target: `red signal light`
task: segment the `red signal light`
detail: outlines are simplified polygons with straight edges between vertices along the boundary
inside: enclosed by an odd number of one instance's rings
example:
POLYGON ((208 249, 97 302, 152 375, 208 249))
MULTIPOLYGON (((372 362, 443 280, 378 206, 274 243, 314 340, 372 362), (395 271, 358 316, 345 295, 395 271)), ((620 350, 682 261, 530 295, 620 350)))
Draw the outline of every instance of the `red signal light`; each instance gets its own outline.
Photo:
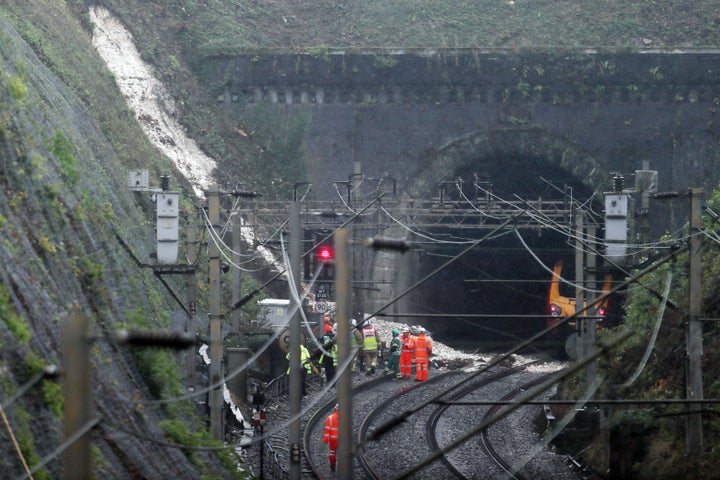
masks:
POLYGON ((328 262, 332 261, 334 257, 334 253, 333 249, 329 246, 322 246, 318 248, 317 253, 318 259, 323 262, 328 262))

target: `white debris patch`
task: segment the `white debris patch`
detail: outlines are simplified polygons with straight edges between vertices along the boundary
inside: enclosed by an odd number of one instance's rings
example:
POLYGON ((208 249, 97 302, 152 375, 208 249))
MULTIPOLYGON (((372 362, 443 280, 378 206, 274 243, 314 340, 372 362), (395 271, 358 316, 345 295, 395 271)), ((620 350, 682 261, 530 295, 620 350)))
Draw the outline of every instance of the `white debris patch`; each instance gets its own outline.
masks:
POLYGON ((175 119, 176 107, 162 83, 154 77, 153 68, 142 60, 131 35, 124 27, 109 11, 102 7, 95 6, 90 8, 89 15, 94 25, 92 42, 94 46, 116 78, 117 83, 129 106, 136 114, 145 134, 157 148, 174 162, 178 169, 193 185, 196 195, 203 196, 203 191, 213 183, 211 174, 215 166, 215 161, 202 152, 194 141, 188 138, 184 129, 175 119))
MULTIPOLYGON (((476 354, 466 353, 452 348, 432 338, 432 332, 427 331, 426 335, 432 340, 432 346, 433 354, 430 360, 446 361, 444 362, 461 360, 474 362, 473 366, 477 367, 489 362, 492 357, 476 354)), ((389 345, 392 338, 392 329, 399 329, 402 333, 402 328, 409 327, 407 324, 394 322, 376 317, 372 317, 371 322, 378 330, 383 340, 389 345)))

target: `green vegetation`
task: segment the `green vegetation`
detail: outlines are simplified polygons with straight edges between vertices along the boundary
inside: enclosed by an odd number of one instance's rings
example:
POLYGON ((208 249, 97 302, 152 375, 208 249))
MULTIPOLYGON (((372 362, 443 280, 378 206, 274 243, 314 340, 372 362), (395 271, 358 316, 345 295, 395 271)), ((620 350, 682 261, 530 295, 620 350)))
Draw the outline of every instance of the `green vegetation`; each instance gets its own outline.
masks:
POLYGON ((76 184, 78 179, 79 173, 77 166, 77 160, 74 154, 72 145, 62 132, 57 132, 51 142, 50 150, 57 158, 66 181, 72 185, 76 184))
MULTIPOLYGON (((626 332, 633 332, 632 336, 602 361, 601 368, 607 376, 598 393, 597 398, 634 398, 652 400, 685 398, 685 381, 682 358, 685 348, 685 324, 688 307, 688 253, 683 253, 645 277, 642 284, 648 288, 634 288, 629 291, 625 303, 625 316, 623 324, 614 329, 601 331, 601 341, 611 342, 626 332), (661 301, 650 291, 663 292, 668 281, 672 282, 669 297, 678 307, 666 306, 660 321, 661 301), (639 364, 645 366, 635 381, 629 382, 639 364), (659 321, 660 329, 655 343, 649 342, 659 321), (653 348, 647 364, 641 362, 648 348, 653 348)), ((626 405, 613 408, 612 434, 624 439, 629 446, 622 453, 630 469, 628 473, 635 478, 670 479, 684 477, 683 472, 692 471, 696 478, 716 478, 714 465, 720 460, 720 454, 712 447, 693 458, 685 456, 685 425, 683 405, 664 405, 659 403, 651 407, 626 405)), ((703 309, 701 316, 716 319, 720 314, 720 303, 717 299, 717 287, 720 283, 720 270, 716 260, 720 251, 718 241, 706 241, 703 247, 703 309)), ((704 351, 703 366, 706 398, 717 398, 720 393, 720 382, 715 380, 720 359, 720 329, 715 322, 706 322, 704 330, 704 351)), ((703 429, 706 445, 715 445, 720 437, 720 419, 715 415, 706 415, 703 429)), ((720 224, 709 216, 705 216, 705 226, 711 237, 720 233, 720 224)), ((576 399, 582 390, 582 380, 566 384, 566 394, 576 399)), ((716 191, 707 205, 714 211, 720 206, 720 194, 716 191)), ((601 458, 600 445, 595 445, 599 449, 588 452, 588 457, 601 458)))
MULTIPOLYGON (((179 444, 190 448, 182 450, 188 458, 196 467, 201 469, 203 465, 201 460, 196 457, 193 452, 193 448, 217 448, 217 453, 220 460, 228 471, 235 472, 233 478, 240 480, 248 477, 238 468, 241 464, 241 458, 236 454, 232 448, 223 448, 223 444, 213 439, 205 429, 197 428, 193 431, 189 430, 186 424, 178 420, 169 420, 161 423, 160 426, 171 439, 179 444)), ((203 476, 203 478, 214 478, 210 476, 203 476)))
POLYGON ((30 340, 32 335, 26 322, 14 310, 13 303, 11 302, 7 288, 4 284, 0 284, 0 317, 17 341, 22 344, 27 345, 30 340))
POLYGON ((183 390, 179 375, 183 370, 176 360, 172 353, 164 349, 152 348, 142 348, 134 351, 136 357, 138 361, 138 365, 150 389, 155 396, 159 398, 168 398, 180 396, 183 390))
POLYGON ((709 0, 690 2, 658 2, 651 0, 627 2, 488 0, 473 1, 425 0, 372 1, 344 3, 328 0, 300 3, 288 0, 269 0, 258 4, 250 0, 207 2, 184 0, 181 6, 171 6, 159 1, 149 2, 112 0, 112 10, 127 12, 138 11, 137 17, 161 23, 164 36, 182 44, 187 56, 211 56, 235 53, 243 49, 262 48, 311 49, 324 46, 333 48, 490 47, 547 47, 608 46, 636 48, 690 46, 711 46, 720 44, 720 24, 715 3, 709 0))
MULTIPOLYGON (((31 416, 26 410, 19 410, 15 416, 16 425, 14 429, 14 433, 21 452, 28 466, 31 468, 36 465, 42 460, 38 454, 37 450, 31 429, 31 416)), ((33 479, 48 480, 51 478, 46 469, 41 469, 33 474, 33 479)))
POLYGON ((15 76, 10 79, 9 84, 9 89, 10 93, 16 100, 21 101, 26 97, 28 92, 27 87, 21 78, 15 76))

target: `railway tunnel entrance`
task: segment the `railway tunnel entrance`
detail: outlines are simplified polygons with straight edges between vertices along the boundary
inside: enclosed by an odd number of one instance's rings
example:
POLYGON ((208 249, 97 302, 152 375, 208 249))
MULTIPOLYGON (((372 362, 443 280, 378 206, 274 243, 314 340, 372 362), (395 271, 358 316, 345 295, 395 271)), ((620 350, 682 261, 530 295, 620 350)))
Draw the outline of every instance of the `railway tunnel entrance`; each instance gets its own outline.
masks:
MULTIPOLYGON (((537 131, 504 131, 479 134, 462 140, 440 153, 419 178, 419 184, 430 184, 427 179, 433 177, 443 179, 433 183, 431 214, 424 220, 408 227, 410 240, 420 245, 400 267, 412 270, 412 277, 395 286, 399 293, 432 274, 430 279, 406 295, 395 314, 406 323, 423 325, 440 341, 461 349, 505 350, 546 327, 547 296, 553 264, 562 258, 569 267, 565 273, 573 279, 574 240, 573 209, 582 204, 589 221, 602 223, 602 198, 594 193, 603 179, 594 161, 572 145, 566 145, 537 131), (512 214, 518 216, 501 229, 499 225, 512 214)), ((540 346, 549 347, 553 339, 546 339, 540 346)))

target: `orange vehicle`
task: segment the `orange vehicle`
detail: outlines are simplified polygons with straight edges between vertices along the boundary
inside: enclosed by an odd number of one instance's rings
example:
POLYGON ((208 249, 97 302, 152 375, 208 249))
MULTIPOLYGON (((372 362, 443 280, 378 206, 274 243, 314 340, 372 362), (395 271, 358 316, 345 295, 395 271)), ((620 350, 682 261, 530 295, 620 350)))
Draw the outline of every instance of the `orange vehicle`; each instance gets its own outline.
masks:
MULTIPOLYGON (((547 320, 549 326, 557 325, 563 317, 567 317, 575 314, 576 310, 576 299, 560 295, 560 282, 563 264, 562 260, 555 263, 553 274, 550 285, 548 297, 547 312, 549 316, 547 320)), ((601 329, 604 325, 603 322, 607 313, 609 298, 605 298, 603 302, 588 309, 583 312, 583 317, 590 315, 595 317, 597 329, 601 329)), ((551 331, 552 334, 559 335, 564 332, 563 338, 576 330, 576 319, 573 319, 551 331)), ((607 293, 611 288, 612 275, 609 274, 604 276, 604 284, 602 290, 602 294, 607 293)), ((587 307, 587 300, 584 300, 584 306, 587 307)))

